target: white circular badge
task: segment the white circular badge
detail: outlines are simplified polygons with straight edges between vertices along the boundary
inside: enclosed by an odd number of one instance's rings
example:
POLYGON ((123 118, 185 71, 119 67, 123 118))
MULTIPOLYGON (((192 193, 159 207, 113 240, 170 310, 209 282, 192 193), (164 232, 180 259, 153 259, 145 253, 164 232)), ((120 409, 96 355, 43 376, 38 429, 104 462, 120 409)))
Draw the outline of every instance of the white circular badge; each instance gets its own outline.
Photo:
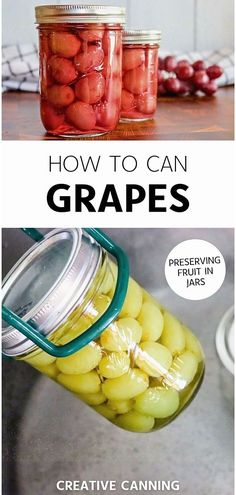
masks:
POLYGON ((226 268, 225 261, 221 253, 216 246, 206 241, 198 239, 190 239, 179 244, 171 251, 166 260, 165 267, 165 273, 166 279, 169 285, 174 292, 185 299, 194 300, 200 300, 208 298, 217 292, 223 283, 226 275, 226 268))

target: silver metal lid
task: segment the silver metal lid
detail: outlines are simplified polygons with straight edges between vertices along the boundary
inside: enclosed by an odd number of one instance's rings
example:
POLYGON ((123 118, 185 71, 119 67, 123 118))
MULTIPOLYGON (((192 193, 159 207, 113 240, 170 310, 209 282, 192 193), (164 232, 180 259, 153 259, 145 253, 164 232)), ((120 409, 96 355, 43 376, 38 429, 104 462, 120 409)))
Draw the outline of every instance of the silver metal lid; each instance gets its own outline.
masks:
POLYGON ((120 7, 100 5, 44 5, 35 7, 36 22, 39 24, 50 23, 98 23, 125 24, 126 16, 126 10, 124 7, 120 7))
POLYGON ((161 39, 161 31, 155 30, 128 30, 130 31, 125 31, 123 34, 123 44, 146 44, 144 43, 156 45, 160 43, 161 39))
MULTIPOLYGON (((96 241, 85 232, 80 229, 55 229, 45 236, 44 240, 32 246, 13 267, 6 277, 3 282, 3 304, 14 312, 25 321, 29 321, 44 335, 50 335, 65 319, 76 306, 82 303, 85 296, 101 265, 102 255, 102 248, 96 241)), ((2 334, 2 344, 3 352, 10 356, 21 355, 37 347, 22 334, 14 328, 3 321, 2 334)))

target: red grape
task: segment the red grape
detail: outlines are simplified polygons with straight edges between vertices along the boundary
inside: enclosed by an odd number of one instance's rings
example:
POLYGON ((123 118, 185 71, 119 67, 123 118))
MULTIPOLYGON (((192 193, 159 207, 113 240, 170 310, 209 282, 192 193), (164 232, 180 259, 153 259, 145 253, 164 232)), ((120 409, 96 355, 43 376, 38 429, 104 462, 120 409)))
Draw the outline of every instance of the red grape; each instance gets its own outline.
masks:
POLYGON ((181 86, 180 82, 177 78, 171 77, 165 81, 165 88, 169 93, 174 94, 178 94, 181 86))
POLYGON ((202 87, 202 91, 208 96, 211 96, 216 93, 216 92, 218 88, 216 82, 212 80, 207 83, 207 84, 202 87))
POLYGON ((148 71, 146 70, 144 66, 141 66, 136 69, 132 70, 126 72, 123 79, 124 84, 124 88, 134 94, 140 94, 146 91, 148 86, 148 71))
POLYGON ((46 102, 42 102, 41 107, 41 115, 42 121, 47 131, 48 130, 54 130, 64 124, 64 120, 65 120, 64 114, 59 111, 61 110, 56 109, 52 106, 46 102))
POLYGON ((123 89, 122 91, 121 106, 122 110, 126 110, 125 111, 129 110, 133 108, 135 102, 135 98, 133 94, 123 89))
POLYGON ((69 86, 66 86, 54 85, 47 89, 47 98, 50 103, 56 107, 61 108, 65 107, 69 105, 73 102, 75 97, 73 89, 69 86))
POLYGON ((145 95, 141 95, 137 97, 137 105, 138 111, 144 114, 152 114, 156 111, 157 103, 157 97, 152 95, 146 94, 145 95))
POLYGON ((144 50, 140 48, 134 49, 135 48, 129 49, 130 48, 123 50, 123 60, 122 62, 123 66, 123 70, 126 71, 135 69, 141 65, 145 62, 145 52, 144 50))
POLYGON ((211 65, 207 70, 207 74, 210 80, 213 80, 219 78, 223 73, 223 71, 221 67, 217 65, 211 65))
POLYGON ((77 72, 75 68, 73 63, 68 59, 54 55, 49 60, 48 65, 50 69, 51 73, 51 74, 55 80, 59 83, 64 84, 69 84, 75 80, 77 76, 77 72))
POLYGON ((171 56, 167 56, 164 60, 164 69, 168 72, 174 72, 177 66, 177 62, 175 58, 176 57, 171 56))
POLYGON ((77 101, 68 107, 66 111, 66 117, 68 121, 72 124, 78 129, 82 131, 87 131, 91 130, 95 127, 96 123, 96 118, 95 113, 92 106, 88 104, 83 102, 77 101))
POLYGON ((199 60, 195 61, 192 65, 193 69, 196 71, 200 70, 204 70, 206 69, 206 65, 204 61, 202 60, 199 60))
POLYGON ((176 71, 175 71, 177 76, 180 80, 184 81, 188 80, 192 78, 194 74, 194 70, 191 65, 187 64, 185 65, 177 66, 176 71))
POLYGON ((180 81, 180 88, 178 93, 179 95, 183 95, 191 93, 192 94, 194 90, 194 88, 193 84, 189 81, 180 81))
POLYGON ((50 35, 50 47, 52 52, 63 57, 70 58, 74 57, 79 51, 81 46, 81 42, 79 38, 78 38, 74 35, 70 33, 64 32, 52 32, 50 35))
POLYGON ((161 96, 166 95, 167 92, 164 84, 162 82, 160 85, 159 83, 158 90, 158 94, 161 96))
POLYGON ((163 58, 159 57, 158 60, 158 64, 159 70, 164 70, 165 68, 165 62, 163 58))
POLYGON ((190 64, 188 60, 184 59, 179 61, 178 62, 176 67, 180 68, 179 67, 189 66, 190 64))
POLYGON ((208 84, 209 80, 209 78, 205 70, 198 70, 200 71, 196 71, 193 77, 193 82, 195 85, 197 89, 201 89, 204 85, 208 84))
POLYGON ((97 69, 100 67, 103 62, 104 58, 104 53, 102 48, 98 46, 94 45, 89 45, 85 50, 84 52, 80 52, 75 58, 74 60, 75 66, 78 71, 82 73, 87 73, 92 70, 97 69))
POLYGON ((92 72, 87 76, 82 78, 76 83, 75 88, 75 94, 77 99, 89 104, 94 104, 99 102, 102 98, 104 94, 105 90, 105 80, 102 74, 97 72, 92 72))
POLYGON ((94 29, 89 29, 81 31, 80 30, 79 36, 85 41, 90 42, 101 41, 103 37, 104 33, 104 28, 99 26, 97 30, 93 28, 94 29))
POLYGON ((158 80, 159 84, 162 84, 163 83, 165 79, 164 74, 162 70, 158 70, 158 80))

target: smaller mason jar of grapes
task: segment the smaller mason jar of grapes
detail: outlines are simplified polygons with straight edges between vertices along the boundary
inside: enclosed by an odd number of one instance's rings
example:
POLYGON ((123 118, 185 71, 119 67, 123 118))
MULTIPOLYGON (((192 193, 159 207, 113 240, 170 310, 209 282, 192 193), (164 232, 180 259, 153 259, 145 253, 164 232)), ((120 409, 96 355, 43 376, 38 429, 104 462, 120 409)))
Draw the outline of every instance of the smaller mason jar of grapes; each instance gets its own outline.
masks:
POLYGON ((5 355, 27 363, 62 386, 116 426, 132 432, 145 433, 159 429, 173 421, 192 400, 200 386, 204 372, 204 355, 199 341, 189 328, 177 318, 129 275, 127 256, 122 249, 100 231, 93 229, 57 229, 50 232, 43 238, 38 231, 32 233, 32 229, 24 229, 37 241, 10 271, 3 284, 3 318, 2 347, 5 355))
POLYGON ((98 136, 114 130, 119 121, 121 100, 122 78, 122 33, 125 20, 125 11, 124 7, 84 5, 71 5, 46 5, 36 7, 36 21, 38 25, 39 37, 40 79, 40 102, 41 120, 47 132, 56 136, 67 137, 89 137, 98 136))
POLYGON ((158 51, 161 38, 161 31, 144 31, 136 30, 134 31, 127 31, 123 33, 123 74, 122 78, 123 82, 122 91, 121 114, 121 121, 125 122, 134 121, 146 121, 154 118, 156 112, 157 106, 158 78, 158 51))

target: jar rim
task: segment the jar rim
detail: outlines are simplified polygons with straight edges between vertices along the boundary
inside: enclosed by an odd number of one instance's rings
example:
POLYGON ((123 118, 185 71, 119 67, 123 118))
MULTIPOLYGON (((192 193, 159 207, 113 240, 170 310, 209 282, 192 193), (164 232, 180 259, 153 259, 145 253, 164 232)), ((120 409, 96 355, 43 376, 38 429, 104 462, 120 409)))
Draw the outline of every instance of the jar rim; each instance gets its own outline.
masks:
POLYGON ((234 340, 234 307, 232 306, 226 312, 220 321, 217 329, 215 343, 216 341, 216 347, 218 355, 225 368, 234 376, 234 348, 233 344, 234 340))
POLYGON ((136 29, 138 30, 127 30, 123 32, 123 44, 140 44, 144 43, 151 44, 160 44, 162 32, 159 30, 140 30, 136 29))
POLYGON ((68 4, 66 5, 40 5, 35 7, 36 24, 61 23, 93 23, 108 24, 106 23, 115 24, 125 24, 126 14, 126 7, 121 7, 102 5, 72 5, 68 4))
MULTIPOLYGON (((55 278, 53 276, 52 281, 43 295, 37 296, 31 306, 26 305, 26 310, 23 306, 22 320, 31 322, 32 326, 36 326, 37 330, 46 336, 51 335, 62 323, 76 305, 81 305, 98 272, 102 262, 102 248, 94 239, 81 229, 69 229, 54 229, 47 234, 42 241, 32 246, 18 261, 13 267, 4 279, 2 291, 3 295, 2 299, 4 304, 11 292, 14 288, 14 284, 18 284, 28 268, 32 267, 34 262, 37 262, 47 250, 55 246, 63 239, 70 236, 71 242, 71 247, 65 262, 58 272, 55 278)), ((6 324, 2 326, 2 346, 4 354, 11 356, 18 356, 30 352, 37 347, 26 337, 13 327, 6 324)), ((15 308, 10 307, 13 311, 17 312, 15 308)), ((18 308, 22 312, 22 305, 18 308)))

